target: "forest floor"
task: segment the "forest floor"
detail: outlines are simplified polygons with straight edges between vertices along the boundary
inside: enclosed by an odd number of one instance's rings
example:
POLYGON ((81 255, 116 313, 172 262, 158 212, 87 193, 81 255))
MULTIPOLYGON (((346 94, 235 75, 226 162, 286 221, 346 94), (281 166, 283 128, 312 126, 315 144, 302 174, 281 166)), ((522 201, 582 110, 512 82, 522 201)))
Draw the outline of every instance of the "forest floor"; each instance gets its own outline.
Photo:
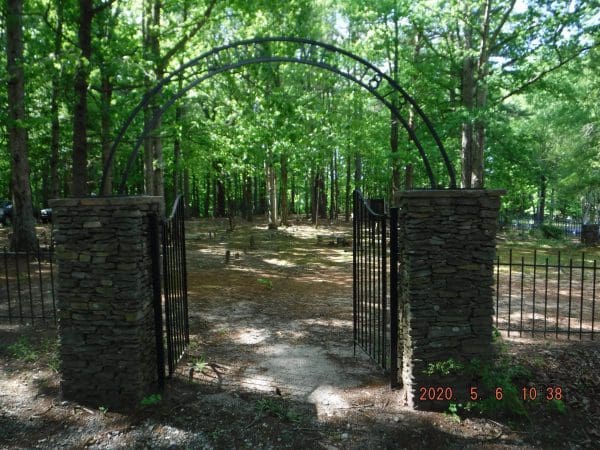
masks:
POLYGON ((544 386, 561 386, 564 396, 561 404, 543 401, 527 402, 522 409, 512 404, 501 410, 458 414, 412 411, 404 405, 402 390, 390 390, 388 380, 359 349, 354 356, 352 333, 352 247, 329 245, 328 239, 318 241, 318 235, 350 236, 352 230, 345 224, 315 228, 301 223, 270 232, 262 222, 238 224, 232 232, 226 220, 189 221, 187 226, 187 245, 191 346, 158 402, 149 397, 146 405, 125 413, 108 410, 101 405, 85 406, 60 399, 54 327, 0 326, 0 448, 238 448, 359 449, 392 448, 485 448, 489 449, 528 448, 596 448, 600 439, 600 350, 596 342, 531 341, 503 338, 499 344, 508 369, 526 375, 522 382, 543 392, 544 386))

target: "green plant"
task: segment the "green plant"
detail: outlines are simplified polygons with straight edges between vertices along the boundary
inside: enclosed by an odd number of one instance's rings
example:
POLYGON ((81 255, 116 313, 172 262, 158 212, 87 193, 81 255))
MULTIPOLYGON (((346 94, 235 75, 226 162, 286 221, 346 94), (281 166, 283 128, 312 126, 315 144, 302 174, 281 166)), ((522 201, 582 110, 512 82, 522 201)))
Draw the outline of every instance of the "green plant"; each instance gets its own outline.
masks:
POLYGON ((271 290, 273 287, 271 280, 270 280, 266 278, 259 278, 257 281, 268 289, 271 290))
POLYGON ((455 422, 460 423, 461 420, 459 415, 459 411, 462 406, 462 404, 450 403, 448 407, 448 411, 446 412, 446 416, 451 420, 455 422))
POLYGON ((565 238, 564 232, 562 229, 556 226, 547 224, 542 224, 539 229, 542 234, 544 238, 549 239, 557 240, 561 240, 565 238))
POLYGON ((15 343, 11 344, 7 347, 11 355, 16 358, 28 362, 35 362, 39 358, 39 354, 34 348, 27 337, 21 335, 15 343))
POLYGON ((451 358, 448 359, 448 360, 431 363, 428 364, 427 369, 426 368, 423 373, 430 376, 435 374, 444 375, 449 375, 453 373, 460 373, 464 369, 464 365, 462 363, 458 362, 451 358))
POLYGON ((519 387, 523 382, 531 377, 529 370, 522 366, 511 362, 508 358, 502 357, 494 361, 484 362, 474 358, 466 367, 466 374, 479 381, 482 385, 482 396, 476 400, 470 400, 465 406, 465 410, 474 410, 485 413, 523 417, 527 418, 528 414, 524 401, 521 396, 519 387))
POLYGON ((566 414, 566 406, 562 400, 554 399, 553 399, 548 402, 548 407, 553 411, 555 411, 562 415, 566 414))
POLYGON ((285 405, 283 401, 278 401, 274 399, 270 398, 264 398, 257 401, 255 405, 256 409, 261 413, 264 413, 276 417, 280 419, 285 420, 292 422, 297 423, 301 420, 301 415, 297 412, 289 408, 285 405))
POLYGON ((58 340, 55 338, 50 338, 42 341, 42 352, 46 354, 48 359, 47 363, 49 368, 54 372, 58 372, 60 367, 60 362, 58 346, 58 340))
POLYGON ((108 408, 104 406, 99 406, 99 408, 98 408, 100 412, 104 415, 106 415, 108 412, 108 408))
POLYGON ((202 355, 198 357, 198 358, 194 364, 193 367, 195 371, 202 373, 208 364, 205 360, 203 356, 202 355))
POLYGON ((161 402, 162 398, 160 394, 151 394, 149 395, 144 397, 141 401, 141 405, 144 406, 151 406, 159 404, 161 402))
POLYGON ((492 342, 496 342, 500 341, 501 337, 501 334, 499 330, 494 327, 493 326, 492 337, 492 342))

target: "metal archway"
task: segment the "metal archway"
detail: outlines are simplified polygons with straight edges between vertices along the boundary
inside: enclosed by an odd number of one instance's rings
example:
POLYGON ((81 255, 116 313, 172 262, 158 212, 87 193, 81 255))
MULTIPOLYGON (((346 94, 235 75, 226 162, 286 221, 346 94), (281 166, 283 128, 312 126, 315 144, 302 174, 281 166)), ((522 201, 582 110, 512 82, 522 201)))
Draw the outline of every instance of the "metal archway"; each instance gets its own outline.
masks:
POLYGON ((402 125, 418 150, 432 188, 438 188, 438 184, 425 149, 415 130, 420 126, 424 126, 427 133, 432 139, 441 157, 449 179, 448 187, 454 189, 456 185, 455 170, 441 141, 430 120, 411 96, 391 78, 366 60, 347 51, 329 44, 309 39, 290 37, 266 37, 240 41, 214 48, 182 65, 159 82, 155 87, 148 91, 126 119, 113 143, 107 160, 104 166, 100 189, 102 193, 116 151, 126 132, 136 116, 168 84, 187 71, 192 73, 185 76, 189 83, 178 91, 153 115, 136 141, 129 158, 119 186, 119 194, 124 193, 128 176, 145 138, 156 126, 163 113, 189 91, 204 81, 220 73, 252 64, 269 63, 295 63, 309 65, 330 71, 352 81, 368 91, 390 110, 394 116, 402 125), (403 100, 404 104, 413 108, 414 116, 420 123, 412 126, 400 113, 400 108, 395 107, 388 98, 395 92, 403 100))

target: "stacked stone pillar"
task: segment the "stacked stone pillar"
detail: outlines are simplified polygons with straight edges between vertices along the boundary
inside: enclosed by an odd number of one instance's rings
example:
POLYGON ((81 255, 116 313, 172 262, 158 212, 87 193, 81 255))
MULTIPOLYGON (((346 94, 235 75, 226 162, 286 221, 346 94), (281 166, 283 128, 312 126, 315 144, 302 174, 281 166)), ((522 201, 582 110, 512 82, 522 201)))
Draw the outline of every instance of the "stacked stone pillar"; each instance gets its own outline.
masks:
POLYGON ((493 266, 495 255, 495 240, 501 191, 471 190, 405 191, 400 198, 399 225, 399 282, 400 338, 398 353, 401 359, 401 379, 409 406, 418 409, 446 409, 449 402, 445 398, 451 388, 454 402, 466 400, 474 381, 459 371, 443 375, 438 372, 431 375, 426 374, 429 365, 451 360, 467 364, 475 358, 485 360, 491 355, 493 303, 493 266), (438 399, 439 388, 443 389, 442 400, 438 399), (431 399, 431 392, 435 392, 435 399, 431 399), (423 399, 423 389, 427 390, 423 399))
POLYGON ((114 409, 124 409, 137 405, 144 396, 157 390, 157 364, 154 322, 150 220, 150 215, 159 213, 159 197, 106 197, 63 199, 51 201, 58 268, 57 286, 61 388, 64 398, 97 407, 102 406, 114 409))

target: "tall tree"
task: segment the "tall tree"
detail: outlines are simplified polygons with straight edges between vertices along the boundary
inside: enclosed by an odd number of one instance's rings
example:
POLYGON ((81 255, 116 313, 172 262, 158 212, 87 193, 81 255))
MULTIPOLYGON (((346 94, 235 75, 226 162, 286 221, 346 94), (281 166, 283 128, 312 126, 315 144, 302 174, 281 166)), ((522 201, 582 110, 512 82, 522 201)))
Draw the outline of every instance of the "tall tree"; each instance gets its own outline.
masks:
POLYGON ((28 151, 25 105, 24 47, 23 40, 23 0, 7 0, 5 4, 6 30, 8 112, 8 143, 11 159, 11 186, 13 197, 13 232, 11 247, 15 249, 32 251, 35 247, 36 241, 30 183, 30 171, 28 151))

